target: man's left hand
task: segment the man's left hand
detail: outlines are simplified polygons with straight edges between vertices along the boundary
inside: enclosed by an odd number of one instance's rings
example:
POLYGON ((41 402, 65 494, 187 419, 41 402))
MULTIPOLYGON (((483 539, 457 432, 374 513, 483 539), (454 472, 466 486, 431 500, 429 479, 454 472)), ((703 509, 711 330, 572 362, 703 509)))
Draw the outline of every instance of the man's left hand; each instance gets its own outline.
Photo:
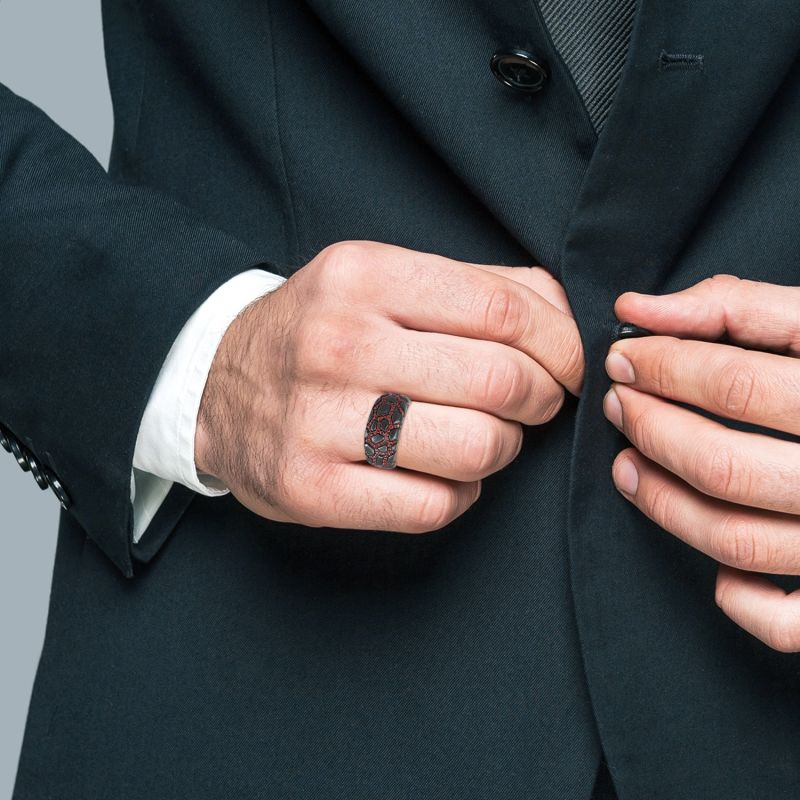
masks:
POLYGON ((759 573, 800 575, 800 443, 733 429, 680 406, 675 401, 704 409, 713 414, 800 436, 800 287, 787 287, 718 275, 682 291, 662 296, 625 293, 614 304, 617 317, 645 328, 656 335, 617 341, 609 351, 605 367, 614 384, 604 400, 604 413, 634 444, 617 455, 611 474, 619 491, 654 522, 720 562, 716 585, 716 603, 732 620, 771 647, 782 652, 800 652, 800 590, 788 594, 759 573), (730 344, 713 341, 724 337, 730 344))

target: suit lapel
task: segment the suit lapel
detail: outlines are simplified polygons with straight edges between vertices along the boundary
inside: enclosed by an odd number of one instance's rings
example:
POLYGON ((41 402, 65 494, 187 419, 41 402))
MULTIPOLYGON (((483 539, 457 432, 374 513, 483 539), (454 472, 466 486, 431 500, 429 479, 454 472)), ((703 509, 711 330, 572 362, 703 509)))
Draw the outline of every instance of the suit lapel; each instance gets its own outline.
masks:
POLYGON ((595 272, 599 286, 622 285, 630 289, 656 291, 735 157, 745 144, 796 57, 800 40, 800 4, 793 0, 739 2, 728 8, 716 0, 641 0, 628 57, 607 123, 591 159, 566 239, 563 260, 565 272, 595 272))

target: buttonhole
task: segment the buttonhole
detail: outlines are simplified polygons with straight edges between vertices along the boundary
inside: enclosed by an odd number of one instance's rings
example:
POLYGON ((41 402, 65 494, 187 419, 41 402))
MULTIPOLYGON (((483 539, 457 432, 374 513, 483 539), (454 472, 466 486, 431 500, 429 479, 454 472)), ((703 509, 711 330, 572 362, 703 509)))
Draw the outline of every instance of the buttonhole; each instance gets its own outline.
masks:
POLYGON ((674 53, 668 53, 662 49, 659 56, 659 70, 704 70, 704 56, 700 54, 674 53))

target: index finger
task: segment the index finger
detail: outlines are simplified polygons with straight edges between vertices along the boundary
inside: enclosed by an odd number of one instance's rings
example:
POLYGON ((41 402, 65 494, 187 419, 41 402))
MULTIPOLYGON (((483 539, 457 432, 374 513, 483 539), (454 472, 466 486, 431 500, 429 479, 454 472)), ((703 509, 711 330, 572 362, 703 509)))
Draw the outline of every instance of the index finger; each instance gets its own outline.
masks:
POLYGON ((800 436, 800 360, 772 353, 748 350, 731 345, 661 336, 616 341, 611 347, 606 362, 606 368, 611 378, 645 392, 702 408, 720 416, 766 427, 800 436), (622 355, 631 366, 631 371, 617 357, 622 355))
POLYGON ((479 265, 456 261, 440 256, 387 245, 383 251, 393 276, 391 290, 373 285, 368 296, 388 317, 408 328, 421 331, 444 333, 499 342, 520 350, 536 361, 557 381, 574 394, 579 394, 583 379, 583 349, 576 322, 527 285, 479 265))

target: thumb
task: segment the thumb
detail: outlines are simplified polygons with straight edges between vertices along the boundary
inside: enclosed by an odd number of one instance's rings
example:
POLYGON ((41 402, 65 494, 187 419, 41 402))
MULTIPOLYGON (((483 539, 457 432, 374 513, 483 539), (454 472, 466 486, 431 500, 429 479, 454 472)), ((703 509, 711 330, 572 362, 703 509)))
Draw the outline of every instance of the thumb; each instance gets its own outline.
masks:
POLYGON ((725 338, 736 344, 800 355, 800 287, 784 286, 738 278, 732 275, 716 275, 681 291, 662 295, 652 295, 628 292, 620 296, 615 303, 615 313, 619 319, 643 327, 656 334, 713 341, 725 338))

